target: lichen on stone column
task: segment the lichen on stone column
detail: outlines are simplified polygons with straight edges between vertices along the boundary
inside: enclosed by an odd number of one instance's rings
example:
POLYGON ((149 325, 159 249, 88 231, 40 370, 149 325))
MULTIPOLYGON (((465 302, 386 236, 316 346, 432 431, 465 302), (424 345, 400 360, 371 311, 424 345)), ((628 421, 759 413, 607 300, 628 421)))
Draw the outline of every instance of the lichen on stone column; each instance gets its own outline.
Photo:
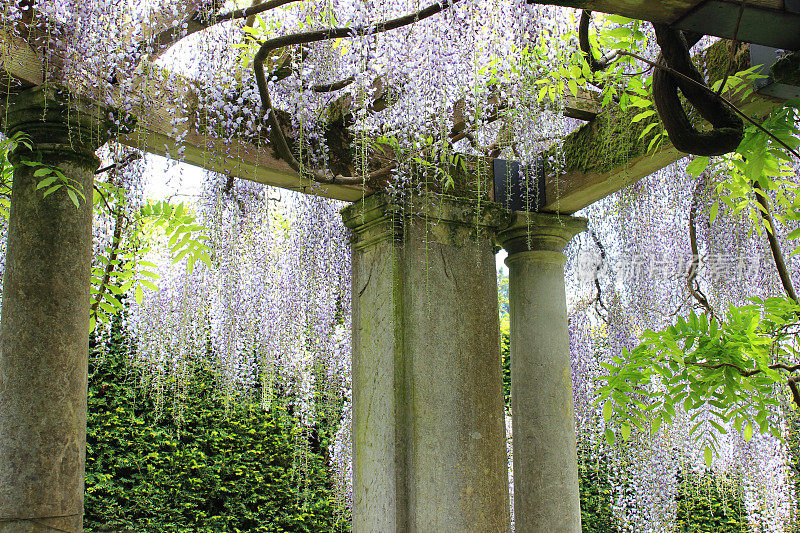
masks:
POLYGON ((581 533, 581 522, 570 358, 564 278, 564 248, 573 236, 586 229, 586 220, 574 217, 534 213, 515 213, 512 223, 498 234, 498 242, 508 251, 510 320, 511 387, 513 450, 515 530, 519 533, 581 533))
POLYGON ((82 531, 86 421, 93 180, 99 161, 93 152, 106 141, 115 124, 111 111, 52 87, 41 87, 8 96, 2 109, 4 132, 9 137, 20 131, 28 137, 34 149, 30 150, 21 145, 10 157, 14 168, 0 327, 0 532, 82 531), (76 207, 64 187, 43 198, 44 189, 37 190, 36 171, 44 166, 57 169, 87 197, 76 207))
POLYGON ((342 211, 346 225, 352 229, 353 361, 353 462, 354 490, 353 528, 356 533, 421 531, 463 533, 507 533, 510 528, 506 449, 499 347, 499 325, 493 238, 498 227, 507 224, 507 214, 495 204, 439 196, 415 197, 397 204, 386 194, 377 194, 355 203, 342 211))

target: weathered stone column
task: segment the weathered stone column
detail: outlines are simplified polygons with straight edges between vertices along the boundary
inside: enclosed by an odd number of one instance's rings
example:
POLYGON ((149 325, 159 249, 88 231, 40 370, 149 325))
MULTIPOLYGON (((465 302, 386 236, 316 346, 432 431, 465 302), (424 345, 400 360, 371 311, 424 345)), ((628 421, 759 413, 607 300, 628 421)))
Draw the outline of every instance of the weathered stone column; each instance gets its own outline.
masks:
POLYGON ((474 202, 435 198, 423 209, 416 200, 414 206, 393 206, 385 194, 376 194, 343 210, 344 223, 352 229, 353 382, 354 532, 482 533, 506 532, 510 530, 506 450, 498 336, 499 332, 493 236, 496 228, 508 220, 495 204, 483 204, 477 217, 474 202))
POLYGON ((93 151, 106 140, 106 126, 97 107, 78 99, 67 100, 53 89, 36 88, 10 97, 4 123, 6 135, 24 132, 34 144, 33 151, 22 148, 10 157, 17 165, 14 172, 0 324, 0 532, 16 533, 61 531, 82 532, 87 389, 93 174, 99 163, 93 151), (64 187, 43 198, 44 189, 36 190, 38 166, 19 165, 21 157, 58 169, 88 198, 76 208, 64 187))
POLYGON ((570 357, 564 279, 564 247, 574 235, 586 229, 586 220, 567 216, 515 213, 513 223, 498 235, 498 240, 508 252, 510 313, 511 389, 513 440, 515 530, 519 533, 581 533, 581 524, 577 464, 576 440, 570 368, 570 357))

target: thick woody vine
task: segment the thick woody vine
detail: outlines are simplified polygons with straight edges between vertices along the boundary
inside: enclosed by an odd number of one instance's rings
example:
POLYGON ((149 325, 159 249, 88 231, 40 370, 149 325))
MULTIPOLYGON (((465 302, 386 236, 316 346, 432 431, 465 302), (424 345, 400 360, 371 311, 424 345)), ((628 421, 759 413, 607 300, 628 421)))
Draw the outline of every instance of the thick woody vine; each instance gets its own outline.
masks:
MULTIPOLYGON (((622 421, 623 435, 629 434, 631 423, 646 431, 645 417, 650 417, 654 429, 673 418, 671 399, 644 404, 626 404, 618 394, 633 382, 651 382, 653 370, 661 372, 666 384, 679 384, 686 376, 686 367, 703 369, 708 380, 717 372, 734 372, 749 387, 766 386, 781 379, 779 371, 785 373, 784 382, 790 390, 792 401, 800 409, 799 364, 781 361, 794 353, 782 348, 794 334, 800 308, 778 235, 778 227, 772 212, 769 190, 783 194, 761 170, 763 162, 748 161, 753 137, 778 147, 784 162, 792 158, 800 160, 796 144, 789 145, 786 137, 780 138, 762 124, 747 115, 722 94, 731 73, 726 71, 716 90, 708 85, 691 60, 690 49, 702 36, 673 29, 663 24, 653 24, 656 40, 662 50, 658 60, 652 61, 630 50, 616 50, 598 59, 593 54, 589 40, 590 12, 583 12, 579 24, 579 44, 590 69, 595 73, 605 71, 617 58, 629 56, 653 68, 652 95, 656 110, 673 146, 683 152, 699 156, 688 170, 700 178, 694 188, 689 215, 689 240, 692 256, 685 280, 689 294, 704 315, 691 314, 689 321, 679 318, 674 326, 663 332, 646 332, 642 344, 619 360, 619 366, 608 366, 614 372, 605 376, 608 384, 602 388, 598 403, 605 403, 604 415, 608 421, 616 411, 622 421), (754 206, 751 217, 756 213, 765 232, 776 272, 786 295, 786 299, 754 300, 756 313, 762 313, 760 335, 769 340, 770 352, 757 362, 739 359, 732 350, 739 335, 734 316, 720 317, 700 287, 697 277, 700 264, 696 230, 700 195, 709 185, 709 174, 705 172, 711 157, 725 155, 733 162, 715 170, 717 174, 728 172, 743 174, 745 187, 730 196, 722 194, 723 199, 731 202, 745 195, 754 206), (689 117, 679 96, 679 92, 713 128, 708 131, 700 131, 689 117), (629 370, 647 368, 646 376, 632 379, 629 370), (683 355, 676 358, 670 347, 683 342, 683 355), (746 134, 743 118, 751 124, 746 134)), ((729 413, 719 413, 721 423, 733 420, 740 430, 744 423, 746 439, 753 435, 753 423, 748 424, 746 410, 734 410, 729 413)), ((759 413, 756 421, 762 432, 767 431, 769 406, 764 404, 752 407, 759 413)), ((790 111, 785 117, 788 131, 796 131, 795 114, 790 111)), ((717 441, 709 440, 705 456, 708 463, 717 441)), ((700 396, 714 391, 701 388, 691 392, 700 396)), ((715 188, 719 194, 727 187, 724 180, 715 188)), ((715 204, 711 218, 712 223, 720 206, 715 204)), ((734 392, 737 387, 735 379, 728 384, 734 392)), ((731 396, 731 405, 743 400, 731 396)), ((762 352, 751 344, 754 355, 762 352)), ((783 221, 793 219, 784 215, 783 221)))

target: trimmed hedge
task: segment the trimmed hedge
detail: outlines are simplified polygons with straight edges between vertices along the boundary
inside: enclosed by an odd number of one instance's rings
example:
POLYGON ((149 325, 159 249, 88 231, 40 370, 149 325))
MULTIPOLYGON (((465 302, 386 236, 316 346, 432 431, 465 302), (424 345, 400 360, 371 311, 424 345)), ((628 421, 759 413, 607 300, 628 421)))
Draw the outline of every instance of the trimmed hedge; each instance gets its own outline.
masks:
MULTIPOLYGON (((332 488, 332 477, 324 457, 327 450, 317 451, 291 415, 292 401, 275 401, 268 412, 257 403, 229 402, 214 386, 214 374, 208 370, 198 372, 189 384, 189 393, 180 428, 170 416, 158 416, 154 400, 143 395, 134 384, 135 376, 126 366, 123 334, 117 330, 109 341, 94 349, 90 367, 85 513, 86 531, 187 532, 328 532, 349 531, 349 516, 336 502, 332 488)), ((162 412, 171 412, 168 398, 162 412)))
POLYGON ((735 488, 725 484, 716 483, 710 471, 699 474, 691 472, 684 472, 685 477, 681 477, 681 485, 677 496, 676 531, 690 533, 746 533, 750 530, 747 524, 747 513, 741 495, 737 493, 735 488))
POLYGON ((615 524, 611 504, 611 487, 608 477, 609 466, 606 459, 602 457, 598 462, 587 459, 589 455, 588 451, 579 448, 579 483, 582 529, 583 533, 616 533, 620 532, 615 524))

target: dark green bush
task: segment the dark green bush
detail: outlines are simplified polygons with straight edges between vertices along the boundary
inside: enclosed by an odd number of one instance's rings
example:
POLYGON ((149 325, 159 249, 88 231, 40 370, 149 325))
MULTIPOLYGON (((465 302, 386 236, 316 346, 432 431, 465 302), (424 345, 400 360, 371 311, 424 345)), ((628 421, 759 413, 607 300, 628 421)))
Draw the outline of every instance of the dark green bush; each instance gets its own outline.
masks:
MULTIPOLYGON (((320 446, 300 445, 313 439, 303 433, 291 413, 291 401, 274 401, 267 412, 258 403, 230 402, 213 386, 214 376, 210 370, 199 371, 188 385, 189 394, 180 427, 168 414, 157 418, 155 402, 134 385, 135 375, 127 369, 121 333, 117 331, 111 339, 94 349, 90 369, 85 514, 86 531, 187 532, 322 532, 349 531, 349 518, 336 502, 332 490, 331 475, 324 459, 327 450, 314 450, 320 446)), ((162 412, 169 413, 172 404, 168 398, 162 412)))
POLYGON ((747 524, 747 515, 742 498, 734 486, 716 483, 711 472, 700 474, 691 471, 683 473, 677 497, 676 531, 690 533, 744 533, 749 531, 747 524))
POLYGON ((582 531, 586 533, 618 533, 618 529, 614 522, 611 505, 611 486, 608 480, 608 464, 604 457, 599 460, 591 460, 587 450, 579 448, 579 479, 582 531))
POLYGON ((510 358, 510 335, 507 330, 503 331, 501 325, 501 344, 502 376, 504 397, 506 409, 510 411, 511 405, 511 381, 510 358))

